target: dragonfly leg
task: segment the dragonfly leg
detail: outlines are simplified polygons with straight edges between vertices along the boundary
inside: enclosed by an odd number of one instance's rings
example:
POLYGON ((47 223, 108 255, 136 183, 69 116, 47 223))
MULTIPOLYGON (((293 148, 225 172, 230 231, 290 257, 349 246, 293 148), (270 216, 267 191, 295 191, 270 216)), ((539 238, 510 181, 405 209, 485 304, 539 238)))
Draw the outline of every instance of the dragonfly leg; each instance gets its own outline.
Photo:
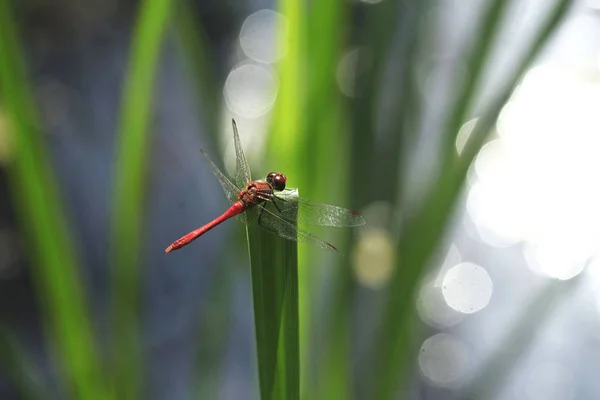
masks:
POLYGON ((272 196, 274 197, 271 199, 272 204, 273 204, 279 213, 281 213, 282 212, 278 205, 275 201, 276 196, 272 196))
POLYGON ((261 194, 263 193, 258 193, 256 197, 261 200, 266 201, 270 201, 271 199, 271 197, 267 195, 261 194))
POLYGON ((258 191, 259 195, 259 196, 262 200, 264 198, 260 196, 265 196, 268 198, 264 200, 269 200, 275 207, 280 214, 282 212, 275 199, 285 202, 289 201, 285 199, 277 196, 272 192, 274 191, 269 191, 261 190, 263 191, 258 191))
POLYGON ((262 225, 261 222, 262 217, 264 209, 265 208, 260 207, 259 210, 259 212, 258 221, 257 221, 259 225, 262 225))
POLYGON ((280 200, 284 202, 287 202, 288 200, 284 198, 277 196, 274 192, 272 195, 272 199, 273 198, 280 200))
POLYGON ((259 225, 263 228, 274 233, 275 234, 277 234, 277 231, 265 225, 261 224, 262 216, 265 209, 263 208, 265 207, 260 207, 258 219, 257 221, 258 225, 259 225))
POLYGON ((273 191, 271 190, 256 190, 256 196, 260 199, 264 201, 270 201, 273 196, 273 191))

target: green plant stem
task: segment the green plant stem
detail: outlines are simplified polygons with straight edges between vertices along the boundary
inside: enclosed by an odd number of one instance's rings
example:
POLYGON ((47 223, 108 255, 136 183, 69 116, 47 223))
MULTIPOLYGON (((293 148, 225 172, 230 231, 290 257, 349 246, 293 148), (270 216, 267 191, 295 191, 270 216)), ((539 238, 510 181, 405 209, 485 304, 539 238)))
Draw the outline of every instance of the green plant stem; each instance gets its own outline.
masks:
MULTIPOLYGON (((297 242, 282 238, 252 222, 247 228, 247 235, 249 248, 255 324, 261 400, 300 399, 299 317, 298 312, 298 269, 297 242)), ((249 219, 254 221, 258 218, 256 209, 246 210, 249 219)), ((286 196, 289 206, 297 197, 297 191, 293 191, 290 195, 286 196)), ((261 218, 273 218, 265 213, 261 218)))

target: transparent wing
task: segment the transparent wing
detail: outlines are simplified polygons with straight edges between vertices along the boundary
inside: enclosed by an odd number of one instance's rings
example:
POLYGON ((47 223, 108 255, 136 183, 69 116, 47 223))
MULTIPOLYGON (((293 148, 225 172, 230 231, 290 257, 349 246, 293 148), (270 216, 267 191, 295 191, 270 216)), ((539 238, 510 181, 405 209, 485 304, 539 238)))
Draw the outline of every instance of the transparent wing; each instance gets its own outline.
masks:
POLYGON ((297 204, 291 204, 283 209, 280 215, 285 219, 292 219, 297 212, 299 222, 312 225, 336 227, 352 227, 366 225, 366 220, 361 215, 353 211, 341 207, 313 202, 302 198, 298 198, 297 204))
POLYGON ((279 216, 279 212, 273 212, 268 209, 275 206, 269 201, 265 203, 257 205, 260 210, 257 211, 269 214, 270 215, 263 215, 260 219, 260 226, 286 239, 308 244, 338 253, 340 252, 332 245, 307 232, 297 228, 296 226, 287 220, 279 216))
POLYGON ((236 201, 241 190, 233 183, 232 183, 230 179, 225 176, 204 151, 205 150, 200 149, 201 153, 209 165, 213 173, 218 179, 231 205, 236 201))
POLYGON ((234 141, 236 153, 236 164, 235 183, 240 187, 245 187, 251 180, 251 172, 241 145, 241 141, 240 140, 236 123, 234 119, 232 119, 232 124, 234 137, 234 141))

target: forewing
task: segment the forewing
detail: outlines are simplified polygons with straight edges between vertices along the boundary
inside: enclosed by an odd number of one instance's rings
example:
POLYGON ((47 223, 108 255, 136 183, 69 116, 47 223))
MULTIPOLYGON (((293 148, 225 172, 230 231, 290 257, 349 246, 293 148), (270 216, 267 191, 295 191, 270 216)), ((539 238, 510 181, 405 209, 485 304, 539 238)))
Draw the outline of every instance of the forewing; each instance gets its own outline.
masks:
POLYGON ((234 119, 232 119, 232 123, 234 138, 234 142, 236 153, 236 173, 235 178, 236 184, 240 187, 245 187, 251 180, 251 172, 244 153, 241 144, 236 123, 234 119))
POLYGON ((281 216, 286 219, 292 218, 294 213, 297 213, 299 222, 312 225, 336 227, 352 227, 366 225, 366 220, 361 215, 353 211, 341 207, 313 202, 302 198, 298 198, 297 204, 282 209, 281 216))

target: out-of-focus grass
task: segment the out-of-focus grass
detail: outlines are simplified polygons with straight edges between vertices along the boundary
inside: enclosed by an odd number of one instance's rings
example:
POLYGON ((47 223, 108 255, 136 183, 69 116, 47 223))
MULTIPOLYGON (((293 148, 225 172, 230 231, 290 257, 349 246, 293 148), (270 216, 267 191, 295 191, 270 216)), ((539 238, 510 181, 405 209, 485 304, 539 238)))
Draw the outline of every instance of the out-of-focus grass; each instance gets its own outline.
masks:
MULTIPOLYGON (((296 179, 304 194, 323 196, 328 201, 349 201, 349 207, 362 208, 375 198, 401 208, 405 190, 405 157, 420 126, 423 99, 417 94, 415 73, 424 49, 417 47, 426 43, 434 26, 423 26, 424 16, 430 2, 417 1, 383 2, 366 10, 366 28, 358 31, 359 55, 357 66, 357 98, 352 101, 352 113, 348 114, 339 98, 335 80, 335 68, 344 47, 347 6, 340 2, 317 3, 306 11, 281 0, 280 11, 288 17, 290 36, 288 52, 279 69, 282 84, 271 136, 271 160, 296 179), (402 61, 398 90, 393 99, 393 113, 383 115, 383 124, 377 120, 385 83, 383 78, 391 56, 400 53, 402 61), (347 181, 347 196, 330 199, 332 185, 343 192, 347 181), (399 25, 405 39, 399 44, 392 40, 399 25), (346 128, 353 134, 349 137, 342 135, 346 128), (347 159, 344 169, 337 167, 347 159), (376 138, 377 124, 381 130, 376 138), (303 110, 299 121, 298 110, 303 110)), ((474 34, 467 58, 468 80, 457 80, 452 100, 448 104, 448 119, 441 131, 443 161, 438 179, 415 214, 405 221, 406 225, 398 250, 398 264, 392 277, 379 333, 374 339, 376 349, 375 366, 371 378, 373 398, 392 398, 398 387, 398 378, 412 353, 409 340, 414 289, 443 232, 459 194, 469 165, 483 144, 502 107, 527 66, 531 63, 564 14, 567 2, 558 3, 548 23, 542 26, 531 47, 519 57, 515 72, 507 76, 498 94, 486 107, 460 159, 455 152, 456 135, 473 105, 482 84, 481 77, 496 44, 495 39, 504 22, 505 10, 515 3, 497 0, 488 5, 474 34)), ((349 317, 356 285, 347 261, 342 259, 329 300, 326 324, 330 324, 324 353, 312 364, 306 350, 315 348, 310 335, 314 328, 310 295, 316 276, 314 268, 327 260, 325 256, 300 247, 301 352, 303 365, 320 365, 316 392, 309 380, 303 384, 303 393, 317 398, 350 397, 353 379, 349 367, 352 360, 349 334, 351 327, 349 317)))
MULTIPOLYGON (((532 43, 519 58, 514 72, 506 77, 497 97, 484 107, 484 111, 460 156, 447 157, 440 169, 440 177, 431 189, 422 206, 408 224, 402 235, 399 248, 399 262, 394 272, 389 289, 389 296, 377 345, 378 360, 375 375, 374 399, 392 399, 398 388, 398 379, 411 354, 410 328, 409 324, 412 313, 413 295, 419 279, 443 233, 461 189, 469 166, 485 141, 499 115, 502 107, 508 99, 519 79, 539 53, 564 16, 572 2, 567 0, 559 0, 554 3, 544 22, 533 37, 532 43)), ((487 35, 496 36, 492 33, 486 33, 487 25, 481 27, 482 35, 474 35, 489 46, 493 44, 487 35)), ((477 85, 467 83, 463 88, 462 96, 471 97, 477 85)), ((454 113, 459 112, 463 115, 465 111, 459 101, 450 115, 450 121, 457 121, 454 113)), ((497 18, 503 18, 498 12, 501 8, 492 3, 490 11, 497 18)), ((484 58, 489 52, 480 44, 475 46, 484 58)), ((447 146, 451 146, 454 152, 455 141, 447 141, 447 146)), ((447 134, 455 137, 456 133, 453 129, 447 134)), ((495 21, 492 25, 499 26, 495 21)))
MULTIPOLYGON (((31 259, 32 273, 40 299, 40 306, 45 317, 45 326, 49 340, 56 351, 66 380, 65 387, 70 396, 80 399, 109 399, 113 398, 97 352, 90 324, 87 303, 79 276, 77 263, 69 235, 65 215, 60 204, 57 186, 43 146, 39 119, 36 112, 19 46, 12 11, 7 0, 0 0, 0 94, 14 140, 15 157, 8 169, 12 193, 31 259)), ((11 346, 3 342, 0 346, 11 346)))
POLYGON ((112 214, 112 254, 114 262, 112 272, 113 294, 112 325, 113 330, 112 345, 115 378, 120 399, 136 399, 140 394, 140 384, 142 376, 142 363, 139 345, 141 336, 140 325, 140 247, 143 224, 146 175, 149 137, 148 133, 150 110, 152 104, 154 83, 156 79, 157 62, 170 14, 171 2, 167 0, 147 0, 141 3, 133 37, 129 69, 125 82, 117 148, 117 158, 114 173, 115 181, 112 214))

